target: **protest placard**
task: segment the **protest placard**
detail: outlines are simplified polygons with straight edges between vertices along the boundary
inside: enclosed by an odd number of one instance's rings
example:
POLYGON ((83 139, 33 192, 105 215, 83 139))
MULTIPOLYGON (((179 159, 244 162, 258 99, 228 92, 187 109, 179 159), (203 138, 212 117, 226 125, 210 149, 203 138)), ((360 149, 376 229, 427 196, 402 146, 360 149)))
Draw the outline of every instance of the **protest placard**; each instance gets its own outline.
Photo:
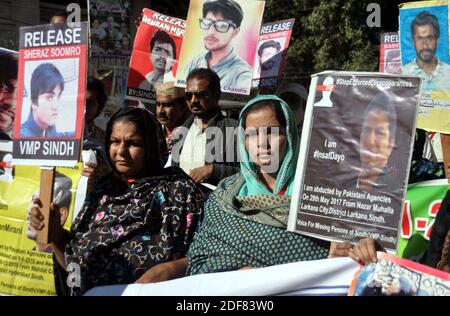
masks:
POLYGON ((302 139, 289 221, 288 229, 329 240, 345 240, 356 242, 365 237, 371 237, 377 240, 387 249, 397 249, 398 237, 404 197, 408 180, 409 170, 421 84, 421 79, 416 77, 385 75, 376 73, 338 72, 324 72, 319 74, 313 75, 302 134, 302 139))
POLYGON ((227 0, 216 0, 212 1, 198 0, 191 0, 189 8, 186 32, 180 58, 180 70, 177 74, 176 79, 177 86, 186 87, 186 80, 189 73, 196 68, 210 68, 218 74, 223 92, 246 95, 250 93, 253 74, 253 66, 258 42, 265 2, 261 1, 227 0))
POLYGON ((18 54, 17 52, 6 49, 0 47, 0 93, 3 95, 0 99, 0 141, 7 141, 11 139, 14 120, 15 116, 16 100, 17 75, 18 59, 18 54))
POLYGON ((155 102, 156 87, 163 82, 175 81, 175 77, 178 69, 178 57, 180 53, 186 25, 186 21, 177 18, 166 16, 155 11, 143 9, 143 17, 136 36, 129 70, 126 99, 152 103, 155 102))
POLYGON ((87 23, 81 23, 79 27, 71 28, 64 24, 24 27, 20 28, 20 44, 16 117, 14 124, 13 142, 14 161, 15 165, 21 164, 47 166, 74 166, 79 159, 81 150, 81 141, 83 132, 85 97, 86 91, 87 23))
POLYGON ((446 134, 450 133, 450 66, 449 43, 449 14, 448 1, 437 1, 415 2, 406 3, 400 6, 399 29, 402 66, 402 74, 418 76, 423 79, 423 86, 418 123, 417 127, 427 130, 446 134))
MULTIPOLYGON (((0 295, 56 295, 53 269, 52 248, 47 244, 40 245, 36 243, 37 233, 27 224, 28 216, 27 212, 33 197, 37 195, 39 191, 41 169, 36 166, 12 166, 12 154, 8 150, 4 151, 4 146, 0 146, 0 159, 1 163, 0 176, 0 295)), ((77 199, 84 200, 86 191, 78 193, 78 186, 82 164, 78 163, 74 168, 62 167, 56 168, 53 191, 53 201, 58 204, 61 217, 61 224, 68 230, 77 211, 74 207, 77 199)))
POLYGON ((349 290, 349 296, 450 296, 450 274, 445 272, 428 267, 409 260, 402 259, 389 254, 378 252, 378 262, 368 265, 356 273, 349 290))
POLYGON ((254 63, 254 71, 252 85, 253 88, 260 87, 267 87, 276 86, 283 73, 285 64, 285 60, 295 20, 296 19, 290 19, 271 23, 263 24, 261 28, 259 41, 254 63))
POLYGON ((390 32, 381 34, 380 51, 380 60, 379 71, 383 73, 396 74, 402 74, 401 66, 400 49, 400 44, 398 32, 390 32))

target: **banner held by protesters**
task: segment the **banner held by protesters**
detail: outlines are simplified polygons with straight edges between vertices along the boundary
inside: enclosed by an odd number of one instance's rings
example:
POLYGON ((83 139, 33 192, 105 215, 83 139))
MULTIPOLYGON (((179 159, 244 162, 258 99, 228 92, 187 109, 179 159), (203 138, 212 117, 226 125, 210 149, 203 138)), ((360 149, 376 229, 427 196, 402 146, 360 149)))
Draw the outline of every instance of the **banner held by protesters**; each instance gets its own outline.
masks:
POLYGON ((189 73, 196 68, 209 68, 217 73, 221 81, 221 88, 223 92, 235 94, 249 95, 253 74, 253 67, 265 3, 264 1, 224 0, 191 0, 189 8, 186 33, 180 58, 180 70, 177 74, 176 80, 177 86, 186 87, 186 80, 189 73))
POLYGON ((284 71, 285 61, 294 24, 295 19, 290 19, 264 24, 261 28, 259 42, 256 55, 255 54, 253 81, 252 82, 252 88, 276 86, 284 71))
POLYGON ((18 96, 13 138, 13 148, 14 164, 36 165, 43 166, 74 166, 79 159, 81 151, 81 141, 83 132, 84 112, 86 88, 87 32, 87 23, 81 23, 79 27, 71 28, 64 24, 33 26, 20 28, 20 47, 18 81, 18 96))
MULTIPOLYGON (((53 267, 52 249, 49 244, 41 244, 37 242, 37 233, 28 224, 28 209, 33 197, 39 194, 40 168, 36 166, 12 166, 12 152, 2 151, 3 145, 0 149, 0 238, 1 242, 0 247, 0 295, 18 295, 35 296, 56 295, 53 267)), ((78 163, 74 168, 62 167, 56 168, 54 190, 54 202, 58 204, 58 208, 60 215, 60 220, 64 227, 69 228, 77 211, 74 207, 77 198, 84 200, 86 192, 78 192, 78 186, 82 164, 78 163)))
POLYGON ((415 125, 421 85, 421 79, 416 77, 381 75, 376 73, 334 72, 329 71, 313 75, 302 134, 302 140, 296 175, 296 183, 292 202, 288 229, 332 241, 346 240, 356 242, 365 237, 371 237, 379 241, 385 248, 395 250, 397 246, 402 209, 409 171, 409 163, 412 153, 415 125))
POLYGON ((186 26, 186 21, 178 18, 170 17, 149 9, 144 9, 142 21, 139 27, 134 44, 129 73, 128 80, 126 99, 140 101, 150 103, 154 103, 156 98, 156 87, 160 84, 165 82, 174 81, 177 73, 178 65, 178 57, 180 53, 186 26))

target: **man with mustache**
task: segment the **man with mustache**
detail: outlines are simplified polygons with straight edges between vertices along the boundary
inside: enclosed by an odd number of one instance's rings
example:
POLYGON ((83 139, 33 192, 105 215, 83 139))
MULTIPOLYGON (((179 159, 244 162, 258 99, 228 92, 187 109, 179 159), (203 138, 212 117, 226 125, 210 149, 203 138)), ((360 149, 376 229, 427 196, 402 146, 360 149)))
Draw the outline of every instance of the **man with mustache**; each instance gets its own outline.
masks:
POLYGON ((12 53, 5 51, 1 51, 0 54, 0 126, 0 140, 11 140, 10 136, 8 134, 12 131, 15 114, 16 98, 18 64, 17 60, 12 53))
POLYGON ((219 106, 219 102, 221 95, 220 79, 216 73, 210 69, 200 68, 191 72, 187 78, 187 86, 185 95, 187 104, 192 115, 187 119, 180 132, 173 136, 172 165, 181 167, 195 182, 200 183, 206 182, 212 185, 216 185, 223 179, 240 171, 237 156, 235 136, 238 124, 236 120, 224 117, 219 106))
POLYGON ((175 81, 164 83, 159 85, 156 90, 156 112, 157 118, 163 129, 164 137, 165 137, 169 154, 171 153, 173 144, 172 137, 182 125, 190 114, 190 112, 186 105, 184 89, 175 86, 175 81))
POLYGON ((418 76, 424 80, 424 89, 443 90, 448 90, 448 86, 450 70, 450 65, 446 64, 435 55, 440 34, 440 27, 436 16, 426 11, 421 11, 414 19, 411 24, 411 32, 416 52, 416 58, 411 62, 403 67, 403 74, 418 76))
POLYGON ((232 40, 237 37, 240 31, 240 27, 243 19, 243 11, 240 5, 236 2, 232 0, 206 0, 203 5, 203 17, 199 19, 199 27, 203 30, 204 46, 207 52, 195 57, 189 62, 184 70, 185 77, 193 70, 197 68, 209 68, 218 74, 222 88, 228 91, 231 88, 247 88, 252 79, 252 68, 241 58, 236 53, 232 45, 232 40))
POLYGON ((174 40, 164 31, 158 29, 154 34, 150 43, 150 60, 153 66, 153 71, 147 74, 144 81, 140 84, 139 89, 147 91, 155 91, 158 85, 164 82, 175 81, 175 79, 172 73, 172 67, 176 59, 176 45, 174 40))

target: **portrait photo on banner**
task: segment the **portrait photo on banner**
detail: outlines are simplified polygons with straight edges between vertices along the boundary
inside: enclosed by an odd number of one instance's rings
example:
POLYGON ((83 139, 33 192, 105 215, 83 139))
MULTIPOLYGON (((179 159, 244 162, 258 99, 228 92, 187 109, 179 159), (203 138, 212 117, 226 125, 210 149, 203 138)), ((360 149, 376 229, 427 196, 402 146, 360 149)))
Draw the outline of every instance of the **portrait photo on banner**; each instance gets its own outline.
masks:
POLYGON ((279 76, 280 72, 280 68, 282 65, 283 53, 285 49, 286 38, 277 38, 259 42, 257 53, 255 57, 254 68, 254 75, 253 79, 257 79, 269 77, 275 77, 279 76))
POLYGON ((330 72, 314 75, 310 90, 314 93, 309 99, 310 109, 306 111, 296 181, 300 192, 294 192, 292 210, 298 211, 299 222, 295 222, 299 231, 305 231, 315 235, 327 236, 330 240, 341 240, 358 241, 364 234, 371 233, 373 239, 377 235, 382 245, 388 249, 395 249, 398 242, 398 232, 409 171, 409 163, 412 152, 412 144, 419 100, 420 86, 420 79, 413 77, 401 77, 363 73, 330 72), (309 222, 318 224, 302 225, 309 222))
POLYGON ((126 98, 131 100, 154 103, 156 88, 162 83, 175 81, 175 77, 178 69, 178 59, 180 55, 181 49, 186 23, 185 21, 177 18, 166 16, 153 10, 143 9, 143 15, 134 44, 128 79, 126 98))
POLYGON ((177 86, 185 87, 188 74, 195 68, 209 68, 216 72, 221 80, 221 88, 223 92, 247 95, 249 94, 253 75, 253 65, 258 44, 261 25, 265 2, 261 1, 226 0, 191 0, 189 8, 186 33, 180 59, 180 70, 177 75, 177 86))
POLYGON ((423 86, 417 127, 432 132, 437 132, 446 134, 450 133, 450 66, 449 43, 449 14, 448 1, 434 1, 405 3, 400 6, 399 27, 402 68, 402 74, 418 76, 423 79, 423 86))
POLYGON ((21 120, 20 137, 35 138, 46 137, 71 138, 75 136, 77 113, 77 99, 79 83, 78 84, 79 58, 64 59, 39 61, 29 61, 25 62, 24 86, 24 92, 22 113, 21 120))
POLYGON ((400 29, 401 47, 402 73, 406 75, 417 75, 430 79, 424 81, 424 89, 443 90, 450 90, 449 82, 450 78, 449 32, 449 28, 448 5, 435 6, 405 9, 400 16, 400 29), (427 68, 428 64, 437 62, 436 68, 430 73, 427 68))

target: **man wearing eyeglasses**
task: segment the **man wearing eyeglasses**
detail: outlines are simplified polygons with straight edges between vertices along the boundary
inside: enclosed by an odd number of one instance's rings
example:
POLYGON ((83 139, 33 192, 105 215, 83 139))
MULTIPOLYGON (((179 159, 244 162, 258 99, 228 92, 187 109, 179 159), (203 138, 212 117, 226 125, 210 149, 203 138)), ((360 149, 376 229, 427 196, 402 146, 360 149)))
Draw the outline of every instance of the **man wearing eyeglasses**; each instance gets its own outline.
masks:
POLYGON ((221 93, 220 79, 216 73, 210 69, 200 68, 192 71, 187 77, 186 102, 192 115, 188 118, 183 126, 181 133, 173 136, 174 145, 172 151, 172 165, 181 167, 196 183, 206 183, 217 185, 222 179, 239 172, 235 143, 235 130, 238 125, 236 120, 223 117, 219 105, 221 93))
POLYGON ((241 25, 243 18, 243 11, 240 5, 236 2, 232 0, 206 0, 203 5, 203 17, 199 19, 199 26, 203 31, 204 47, 208 51, 193 58, 184 70, 185 77, 193 70, 197 68, 209 68, 217 73, 221 81, 221 85, 224 91, 233 91, 233 89, 247 89, 250 84, 252 77, 252 68, 241 58, 236 53, 232 45, 232 40, 239 34, 241 25))
POLYGON ((156 90, 156 115, 159 122, 162 126, 169 154, 171 153, 173 145, 172 135, 176 133, 180 126, 182 126, 190 114, 185 101, 185 93, 184 89, 175 86, 175 81, 164 83, 159 85, 156 90))
POLYGON ((18 64, 17 59, 11 54, 2 51, 0 54, 0 140, 11 140, 10 136, 8 134, 12 131, 15 114, 17 80, 18 64))
POLYGON ((450 65, 446 64, 435 55, 437 48, 438 41, 440 33, 440 27, 436 16, 426 11, 421 11, 414 19, 411 24, 411 34, 416 52, 416 58, 411 62, 405 65, 402 70, 404 74, 412 75, 421 77, 424 81, 423 89, 448 90, 448 86, 450 79, 450 65))

